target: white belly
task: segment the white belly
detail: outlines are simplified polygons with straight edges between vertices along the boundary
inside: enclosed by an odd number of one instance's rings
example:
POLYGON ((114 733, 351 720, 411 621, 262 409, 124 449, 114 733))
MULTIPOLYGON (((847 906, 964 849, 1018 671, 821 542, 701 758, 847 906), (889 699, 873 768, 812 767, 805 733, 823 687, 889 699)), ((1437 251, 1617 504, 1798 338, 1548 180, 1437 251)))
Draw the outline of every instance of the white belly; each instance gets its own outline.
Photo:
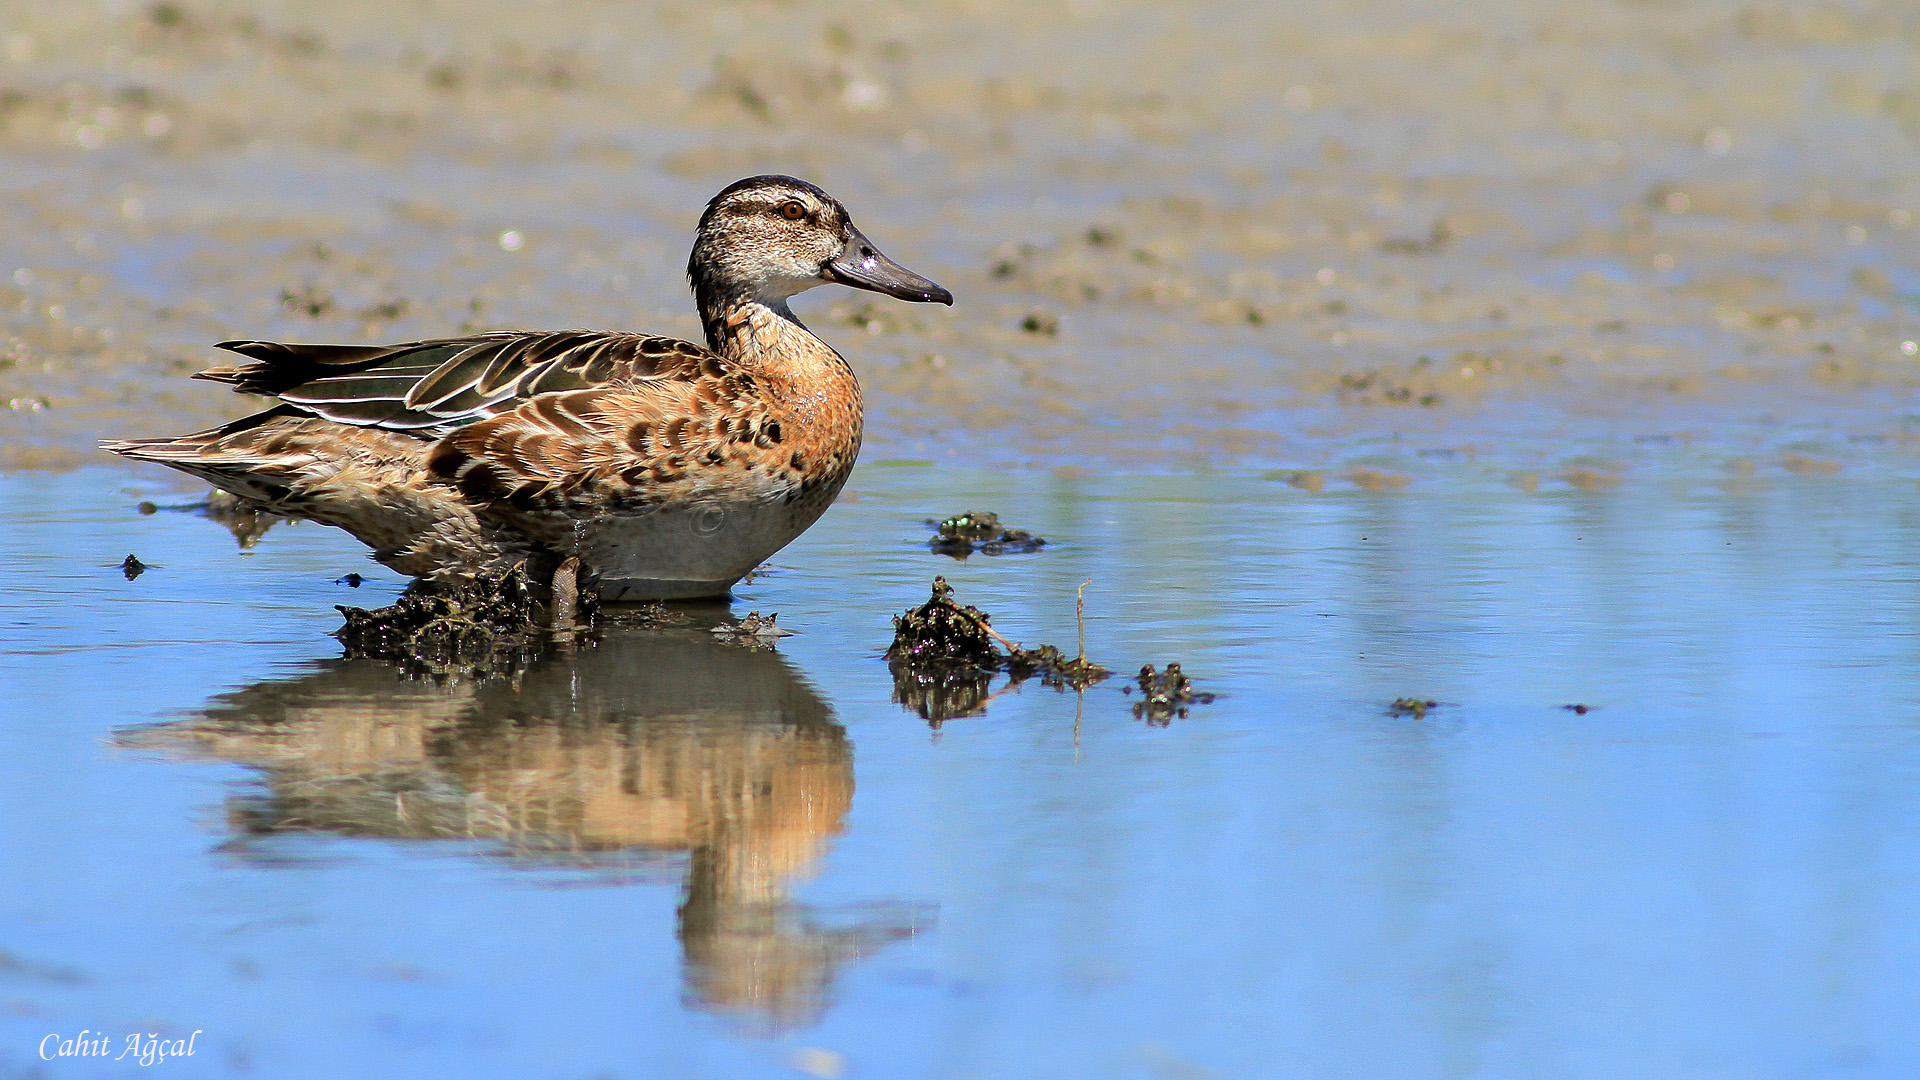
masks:
POLYGON ((599 577, 601 598, 610 601, 643 601, 724 595, 740 579, 803 532, 825 508, 771 501, 761 502, 713 502, 658 509, 639 515, 607 516, 579 524, 577 554, 599 577))

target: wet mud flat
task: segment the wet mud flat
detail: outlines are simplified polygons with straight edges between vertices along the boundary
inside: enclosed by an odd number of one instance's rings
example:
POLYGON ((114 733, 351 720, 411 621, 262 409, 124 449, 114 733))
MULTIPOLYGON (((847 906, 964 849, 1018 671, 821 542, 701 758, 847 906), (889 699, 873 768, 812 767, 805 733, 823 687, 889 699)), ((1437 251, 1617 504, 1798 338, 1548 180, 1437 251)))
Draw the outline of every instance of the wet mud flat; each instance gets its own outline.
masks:
POLYGON ((0 891, 11 1008, 0 1020, 6 1067, 51 1026, 203 1029, 204 1075, 371 1073, 416 1060, 536 1072, 550 1063, 623 1076, 786 1076, 802 1064, 959 1077, 977 1072, 1094 1076, 1180 1067, 1236 1076, 1291 1070, 1409 1074, 1463 1052, 1559 1059, 1575 1077, 1665 1076, 1708 1051, 1746 1064, 1845 1053, 1906 1070, 1910 902, 1920 894, 1920 857, 1896 838, 1915 809, 1911 575, 1920 492, 1890 471, 1726 473, 1680 459, 1681 488, 1636 472, 1609 486, 1512 486, 1491 472, 1375 489, 1245 477, 1101 477, 889 465, 860 469, 847 499, 726 606, 671 605, 604 618, 592 636, 486 673, 342 658, 335 604, 382 606, 403 586, 333 529, 278 524, 244 549, 222 521, 139 507, 189 502, 165 480, 106 469, 0 478, 5 679, 15 690, 0 756, 10 775, 7 850, 38 871, 0 891), (931 727, 888 663, 892 615, 925 606, 934 572, 1012 642, 1073 642, 1084 581, 1086 653, 1121 675, 1077 689, 995 670, 965 714, 931 727), (924 522, 958 497, 1049 537, 1043 553, 957 562, 928 550, 924 522), (710 632, 777 609, 786 636, 749 648, 710 632), (319 1050, 284 1032, 289 1015, 351 1035, 319 1050))
POLYGON ((205 364, 208 343, 241 334, 289 340, 398 341, 503 326, 591 326, 698 335, 681 275, 697 209, 720 185, 755 171, 797 172, 829 186, 904 259, 957 290, 954 311, 899 311, 856 298, 803 297, 800 313, 850 357, 869 388, 868 456, 1046 467, 1286 469, 1333 485, 1381 471, 1366 460, 1377 440, 1420 434, 1517 471, 1564 475, 1620 431, 1713 444, 1727 460, 1807 454, 1799 420, 1856 439, 1906 441, 1920 327, 1912 12, 1901 5, 1612 7, 1518 4, 1445 14, 1410 4, 1190 5, 1180 14, 1134 2, 924 10, 854 2, 794 8, 670 3, 617 12, 586 4, 395 10, 359 2, 330 6, 327 16, 224 0, 9 12, 0 26, 0 191, 11 264, 0 268, 0 465, 67 467, 87 460, 99 434, 141 435, 224 419, 246 406, 177 377, 205 364))

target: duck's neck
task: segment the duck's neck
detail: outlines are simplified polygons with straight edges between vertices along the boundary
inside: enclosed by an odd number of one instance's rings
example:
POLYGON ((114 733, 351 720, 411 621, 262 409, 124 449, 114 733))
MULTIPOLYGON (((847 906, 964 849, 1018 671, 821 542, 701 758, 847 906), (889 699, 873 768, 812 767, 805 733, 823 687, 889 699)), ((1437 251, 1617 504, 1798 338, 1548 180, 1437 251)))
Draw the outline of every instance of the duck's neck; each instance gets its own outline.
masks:
POLYGON ((764 299, 746 295, 710 297, 698 295, 709 348, 755 374, 761 396, 780 410, 797 460, 821 459, 835 490, 853 464, 863 431, 861 392, 852 369, 840 355, 796 320, 784 299, 764 299))
POLYGON ((799 491, 831 503, 853 467, 863 436, 862 394, 852 369, 838 353, 804 327, 793 315, 785 299, 708 293, 696 284, 696 294, 709 348, 731 362, 753 373, 759 394, 785 433, 782 444, 793 472, 804 475, 799 491))
POLYGON ((748 293, 711 293, 704 295, 696 294, 708 347, 728 359, 771 374, 805 375, 806 369, 824 366, 846 368, 844 360, 795 318, 785 299, 760 299, 748 293))

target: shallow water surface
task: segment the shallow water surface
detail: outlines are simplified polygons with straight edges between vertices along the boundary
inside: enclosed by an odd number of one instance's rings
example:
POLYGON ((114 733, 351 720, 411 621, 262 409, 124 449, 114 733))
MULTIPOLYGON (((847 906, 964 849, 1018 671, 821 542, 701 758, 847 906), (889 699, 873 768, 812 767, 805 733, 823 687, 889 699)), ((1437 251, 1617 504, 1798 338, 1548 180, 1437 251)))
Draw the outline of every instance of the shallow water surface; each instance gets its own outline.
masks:
POLYGON ((1914 659, 1920 492, 1884 477, 1801 475, 1527 491, 1497 482, 1317 491, 1248 476, 1100 477, 867 464, 842 502, 733 602, 800 631, 769 653, 716 644, 701 629, 724 611, 690 606, 685 628, 616 632, 498 679, 409 679, 383 663, 337 660, 332 603, 383 603, 401 584, 376 567, 357 591, 334 580, 370 567, 345 535, 312 525, 275 526, 246 552, 213 520, 135 505, 192 501, 158 474, 98 470, 0 479, 6 723, 0 726, 0 855, 14 871, 0 898, 0 1076, 142 1074, 131 1062, 41 1062, 34 1049, 48 1032, 200 1032, 194 1057, 164 1065, 182 1076, 925 1077, 1894 1077, 1920 1066, 1908 1029, 1920 995, 1920 739, 1914 659), (1012 639, 1074 646, 1074 589, 1087 579, 1087 652, 1116 670, 1175 660, 1217 701, 1159 725, 1136 717, 1120 676, 1080 694, 996 681, 982 710, 933 724, 892 700, 888 616, 920 601, 939 572, 1012 639), (924 550, 922 521, 971 504, 1053 539, 1044 552, 954 562, 924 550), (1422 719, 1388 712, 1397 697, 1439 702, 1422 719), (130 582, 116 566, 130 550, 153 567, 130 582))

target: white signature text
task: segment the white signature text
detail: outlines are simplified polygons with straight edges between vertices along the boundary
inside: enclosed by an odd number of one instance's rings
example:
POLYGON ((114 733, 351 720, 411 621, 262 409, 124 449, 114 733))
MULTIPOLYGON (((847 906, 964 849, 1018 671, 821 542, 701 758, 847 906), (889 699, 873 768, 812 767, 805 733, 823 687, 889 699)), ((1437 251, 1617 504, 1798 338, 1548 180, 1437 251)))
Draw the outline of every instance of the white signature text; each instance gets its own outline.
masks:
POLYGON ((169 1058, 194 1056, 197 1037, 204 1029, 196 1029, 189 1037, 181 1039, 164 1039, 157 1033, 134 1033, 126 1035, 118 1056, 112 1054, 117 1041, 112 1036, 84 1029, 77 1035, 69 1038, 51 1032, 39 1043, 39 1055, 44 1060, 68 1057, 111 1057, 116 1061, 130 1058, 143 1066, 149 1066, 169 1058))

